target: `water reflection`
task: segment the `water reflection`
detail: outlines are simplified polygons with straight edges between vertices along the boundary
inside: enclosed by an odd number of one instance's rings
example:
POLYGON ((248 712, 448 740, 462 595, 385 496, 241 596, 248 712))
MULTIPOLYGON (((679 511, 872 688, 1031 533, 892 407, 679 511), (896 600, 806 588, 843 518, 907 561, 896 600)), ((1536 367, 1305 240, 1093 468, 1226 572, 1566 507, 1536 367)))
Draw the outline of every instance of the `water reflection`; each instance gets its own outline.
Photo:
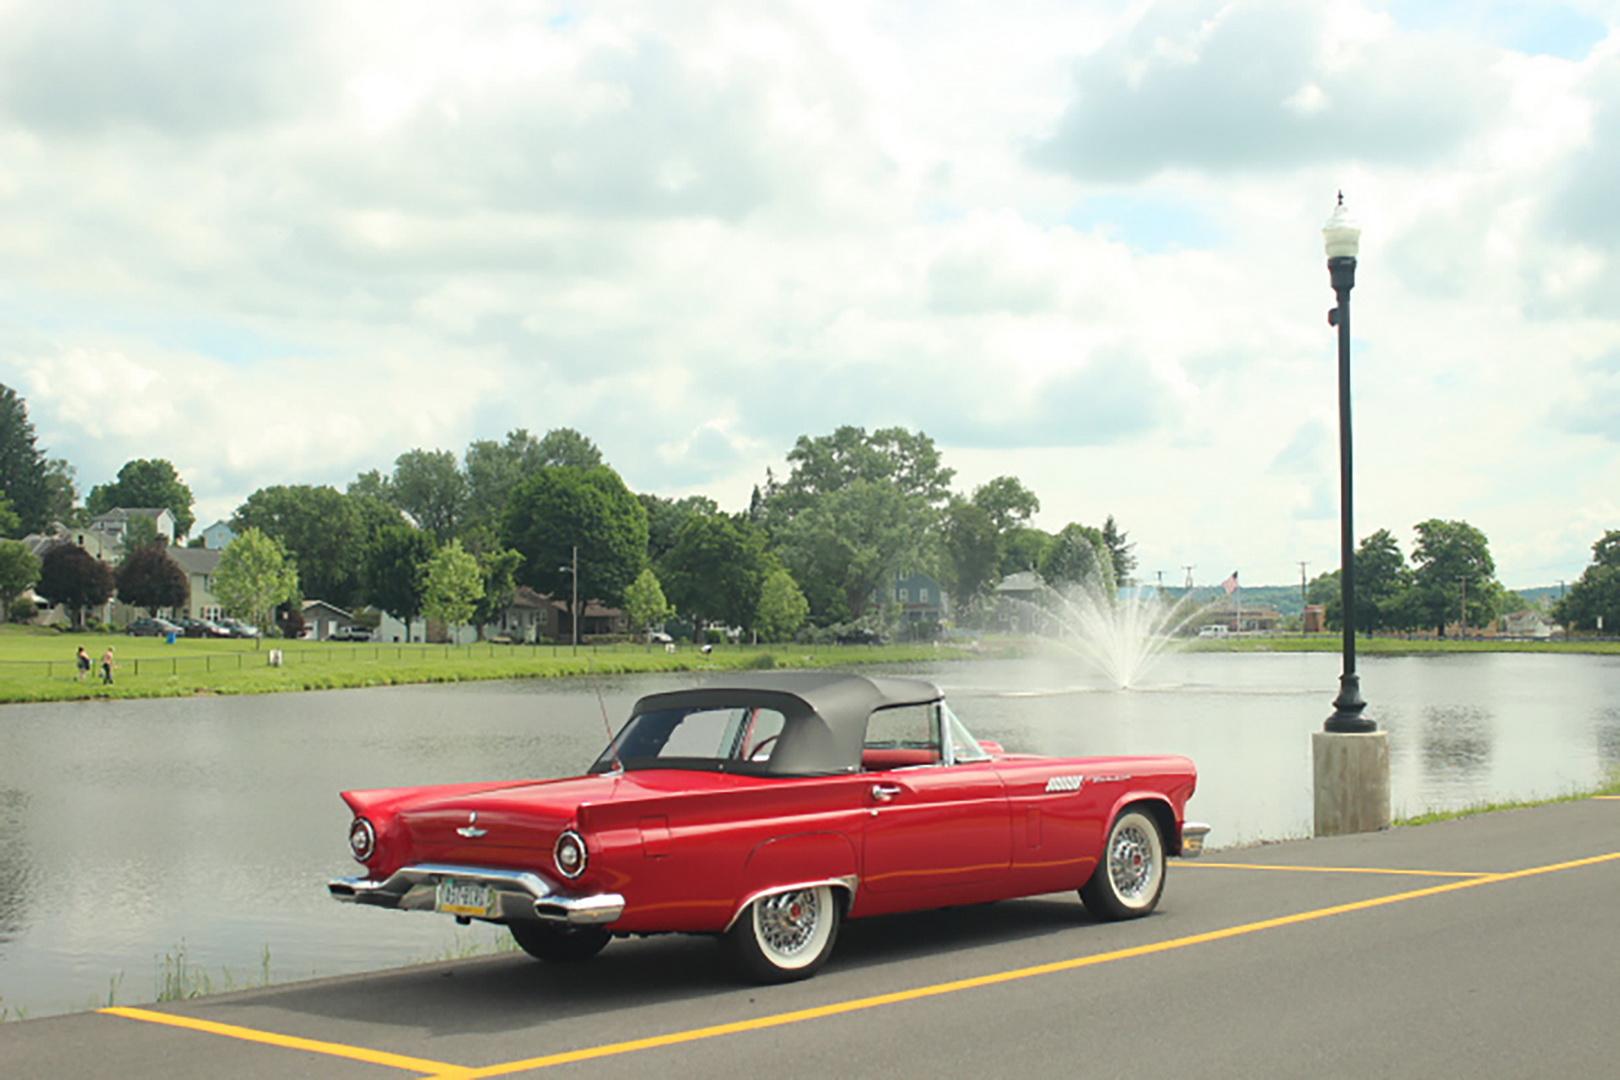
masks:
POLYGON ((1472 706, 1428 706, 1422 710, 1422 730, 1421 741, 1424 764, 1432 776, 1443 781, 1456 778, 1473 779, 1484 773, 1489 767, 1492 748, 1491 734, 1492 717, 1486 710, 1472 706))
POLYGON ((1612 773, 1620 769, 1620 706, 1609 706, 1595 711, 1593 726, 1596 737, 1596 743, 1599 760, 1604 768, 1612 773))
POLYGON ((26 907, 31 895, 29 884, 33 862, 22 825, 27 799, 26 793, 14 788, 0 789, 0 946, 11 940, 28 920, 26 907))

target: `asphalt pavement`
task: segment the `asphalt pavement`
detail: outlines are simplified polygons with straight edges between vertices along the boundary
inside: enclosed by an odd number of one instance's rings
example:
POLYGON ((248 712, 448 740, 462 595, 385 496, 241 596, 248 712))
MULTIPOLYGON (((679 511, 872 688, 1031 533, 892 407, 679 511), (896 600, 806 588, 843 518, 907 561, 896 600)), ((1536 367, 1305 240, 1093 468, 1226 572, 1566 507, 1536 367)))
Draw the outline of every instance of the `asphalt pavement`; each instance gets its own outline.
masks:
MULTIPOLYGON (((1149 919, 1098 924, 1071 894, 848 923, 823 972, 807 982, 767 988, 738 985, 710 940, 674 936, 616 943, 583 967, 552 967, 512 954, 275 987, 179 1003, 0 1024, 0 1076, 17 1077, 217 1078, 427 1076, 447 1079, 542 1074, 601 1077, 997 1077, 1059 1073, 1090 1077, 1608 1077, 1620 1071, 1620 798, 1503 812, 1393 832, 1212 851, 1199 861, 1173 861, 1162 905, 1149 919)), ((378 918, 432 917, 379 911, 378 918)))

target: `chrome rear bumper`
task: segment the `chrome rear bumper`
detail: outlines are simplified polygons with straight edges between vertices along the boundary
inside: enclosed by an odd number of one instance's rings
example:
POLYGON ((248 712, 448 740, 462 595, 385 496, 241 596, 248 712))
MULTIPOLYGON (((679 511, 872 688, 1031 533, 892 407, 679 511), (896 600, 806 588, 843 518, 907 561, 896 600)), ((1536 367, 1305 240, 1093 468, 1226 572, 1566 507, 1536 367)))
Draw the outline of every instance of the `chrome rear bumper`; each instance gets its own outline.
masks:
POLYGON ((1181 835, 1181 846, 1180 855, 1185 858, 1196 858, 1203 852, 1204 838, 1212 828, 1207 824, 1191 821, 1187 821, 1182 824, 1181 835))
POLYGON ((578 925, 604 925, 616 921, 622 913, 625 899, 619 894, 570 895, 557 891, 551 882, 537 873, 445 864, 419 864, 401 868, 382 881, 363 877, 335 878, 327 883, 332 898, 344 902, 406 910, 435 911, 439 881, 447 879, 476 882, 493 887, 496 901, 487 918, 505 920, 540 920, 578 925))

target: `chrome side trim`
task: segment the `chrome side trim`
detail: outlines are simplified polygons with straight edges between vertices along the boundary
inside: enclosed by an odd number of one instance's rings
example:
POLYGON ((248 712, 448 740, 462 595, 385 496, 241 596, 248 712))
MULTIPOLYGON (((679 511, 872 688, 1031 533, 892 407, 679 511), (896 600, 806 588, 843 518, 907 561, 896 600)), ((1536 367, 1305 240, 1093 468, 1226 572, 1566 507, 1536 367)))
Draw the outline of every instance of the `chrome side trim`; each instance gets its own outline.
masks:
POLYGON ((559 891, 549 879, 535 872, 444 864, 417 864, 401 868, 384 880, 356 877, 331 879, 328 883, 329 894, 337 901, 405 910, 434 910, 438 882, 446 877, 490 884, 497 894, 498 911, 494 917, 505 920, 546 920, 581 925, 601 925, 618 920, 626 903, 620 894, 571 895, 559 891))
POLYGON ((1195 858, 1202 854, 1205 836, 1211 831, 1211 825, 1191 821, 1187 821, 1182 824, 1181 835, 1181 845, 1180 856, 1184 858, 1195 858))
POLYGON ((803 882, 770 886, 747 895, 741 903, 735 908, 724 929, 728 931, 751 905, 759 899, 780 893, 824 886, 842 889, 846 892, 850 904, 853 904, 859 880, 858 875, 851 874, 835 878, 828 878, 803 882))

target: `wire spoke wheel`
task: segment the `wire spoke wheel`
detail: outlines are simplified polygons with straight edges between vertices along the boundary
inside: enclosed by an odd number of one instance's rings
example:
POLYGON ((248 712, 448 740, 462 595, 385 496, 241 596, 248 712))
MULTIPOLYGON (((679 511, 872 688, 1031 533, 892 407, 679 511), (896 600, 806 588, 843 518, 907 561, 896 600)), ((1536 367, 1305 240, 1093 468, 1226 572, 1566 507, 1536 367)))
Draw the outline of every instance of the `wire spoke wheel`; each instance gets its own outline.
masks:
POLYGON ((1112 824, 1100 859, 1091 877, 1079 891, 1086 908, 1099 918, 1113 920, 1132 918, 1148 914, 1156 907, 1163 890, 1165 879, 1165 860, 1163 839, 1158 825, 1150 813, 1138 808, 1128 808, 1112 824))
POLYGON ((831 887, 822 885, 787 890, 758 898, 743 911, 725 937, 729 950, 742 973, 756 982, 781 982, 808 977, 822 965, 831 951, 841 917, 841 909, 831 887))

